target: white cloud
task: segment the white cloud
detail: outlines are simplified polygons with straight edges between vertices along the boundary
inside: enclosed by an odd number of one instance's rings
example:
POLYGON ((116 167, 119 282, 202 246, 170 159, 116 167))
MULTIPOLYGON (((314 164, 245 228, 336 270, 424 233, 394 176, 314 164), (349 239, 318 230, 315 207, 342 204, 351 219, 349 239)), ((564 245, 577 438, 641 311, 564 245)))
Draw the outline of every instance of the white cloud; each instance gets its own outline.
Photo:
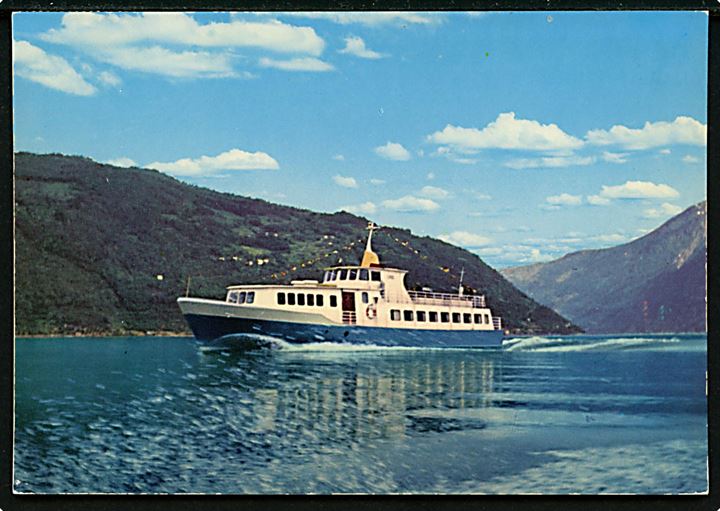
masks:
POLYGON ((699 163, 700 161, 698 158, 691 155, 687 155, 683 157, 682 160, 685 163, 692 164, 699 163))
POLYGON ((89 12, 73 12, 63 15, 61 29, 52 29, 43 35, 43 39, 55 43, 70 45, 92 51, 98 47, 110 48, 151 42, 202 47, 251 47, 280 52, 318 55, 322 53, 325 43, 315 32, 313 28, 294 26, 274 20, 259 22, 249 22, 236 19, 228 23, 214 22, 201 25, 189 14, 174 12, 149 12, 138 14, 104 14, 89 12))
POLYGON ((601 206, 609 205, 612 202, 607 198, 603 197, 599 195, 591 195, 587 196, 587 202, 592 205, 601 206))
POLYGON ((297 17, 313 19, 325 19, 342 25, 355 24, 359 24, 369 26, 376 26, 386 24, 405 25, 409 24, 428 25, 439 24, 444 18, 440 13, 426 13, 395 11, 369 12, 365 12, 292 12, 282 13, 281 15, 287 17, 297 17))
POLYGON ((560 206, 574 206, 582 204, 582 197, 579 195, 572 195, 565 193, 558 195, 545 197, 548 204, 560 206))
POLYGON ((384 57, 384 55, 375 51, 371 50, 366 47, 363 39, 355 36, 351 36, 344 39, 346 45, 343 49, 339 50, 339 53, 354 55, 355 56, 366 59, 379 59, 384 57))
POLYGON ((375 153, 384 158, 389 160, 402 161, 406 161, 412 158, 410 154, 401 144, 389 141, 384 146, 379 146, 374 149, 375 153))
POLYGON ((262 67, 279 69, 286 71, 326 72, 335 69, 332 65, 319 59, 311 57, 307 57, 284 60, 278 60, 264 57, 260 59, 259 63, 262 67))
POLYGON ((445 242, 471 248, 483 246, 493 242, 492 238, 465 231, 455 231, 448 234, 442 234, 438 237, 445 242))
POLYGON ((389 209, 400 212, 432 212, 437 210, 441 207, 437 203, 430 199, 420 198, 411 195, 407 195, 400 198, 382 201, 383 206, 389 209))
POLYGON ((492 196, 488 194, 480 192, 472 192, 472 196, 477 200, 491 200, 492 196))
POLYGON ((622 125, 615 125, 608 131, 600 129, 588 131, 585 137, 588 143, 595 145, 617 145, 630 150, 639 150, 674 144, 706 145, 707 126, 690 117, 684 116, 678 116, 673 122, 660 121, 656 122, 646 122, 642 128, 638 129, 629 128, 622 125))
POLYGON ((175 78, 214 78, 235 76, 229 54, 189 51, 175 52, 159 46, 151 47, 133 47, 99 48, 92 54, 96 59, 123 69, 167 76, 175 78))
POLYGON ((256 152, 252 153, 237 149, 233 149, 215 156, 202 156, 195 159, 185 158, 172 162, 154 162, 144 166, 155 169, 169 174, 181 176, 199 176, 210 175, 222 170, 255 170, 266 169, 271 170, 279 168, 278 162, 265 152, 256 152))
POLYGON ((503 252, 501 248, 495 247, 487 247, 483 248, 473 249, 472 252, 479 256, 490 256, 499 255, 503 252))
POLYGON ((375 186, 379 186, 385 184, 386 182, 385 180, 373 178, 374 179, 370 179, 370 183, 375 186))
POLYGON ((591 241, 607 244, 607 243, 611 243, 616 244, 624 242, 628 240, 627 236, 617 233, 612 233, 610 234, 605 234, 593 236, 587 239, 591 241))
POLYGON ((436 175, 432 172, 429 172, 426 177, 429 180, 434 180, 435 176, 436 175))
POLYGON ((676 205, 667 202, 662 204, 657 208, 651 208, 643 210, 643 216, 646 218, 657 218, 668 217, 676 215, 682 212, 682 208, 676 205))
POLYGON ((571 155, 569 156, 556 156, 525 159, 516 159, 506 162, 504 166, 515 169, 536 168, 555 168, 573 166, 585 166, 594 163, 595 159, 592 157, 583 157, 571 155))
POLYGON ((355 214, 374 214, 377 210, 377 205, 374 203, 370 201, 355 205, 349 205, 341 207, 340 209, 355 214))
POLYGON ((533 120, 517 119, 514 112, 500 113, 495 121, 490 123, 482 129, 458 127, 449 124, 441 131, 436 132, 426 137, 429 142, 450 146, 462 152, 474 152, 481 149, 497 148, 503 149, 538 150, 545 151, 577 149, 583 145, 582 141, 566 133, 555 124, 543 124, 533 120))
POLYGON ((49 54, 40 48, 25 41, 14 41, 13 48, 13 57, 14 71, 16 75, 43 85, 50 88, 71 94, 85 96, 91 95, 96 92, 96 88, 85 80, 66 60, 61 57, 49 54))
POLYGON ((102 71, 98 76, 98 80, 102 83, 109 86, 114 87, 119 86, 122 82, 118 76, 111 72, 107 71, 102 71))
POLYGON ((650 199, 673 198, 679 196, 679 192, 668 185, 664 184, 656 184, 651 182, 641 181, 627 181, 625 184, 612 186, 603 185, 599 195, 604 198, 609 199, 650 199))
POLYGON ((659 150, 659 154, 663 155, 667 155, 671 154, 671 150, 666 148, 659 150))
POLYGON ((432 199, 441 200, 449 197, 450 193, 446 190, 442 188, 438 187, 430 186, 425 186, 420 190, 419 194, 424 197, 432 199))
POLYGON ((620 164, 628 162, 626 158, 629 153, 616 153, 605 151, 602 154, 603 161, 604 160, 611 163, 620 164))
POLYGON ((103 162, 103 163, 114 166, 119 167, 127 168, 132 167, 138 167, 139 165, 133 160, 127 157, 119 157, 121 158, 111 159, 103 162))
POLYGON ((357 180, 353 177, 349 177, 338 175, 336 175, 332 177, 333 182, 341 187, 350 188, 358 188, 357 180))
POLYGON ((338 161, 344 161, 345 159, 344 155, 340 154, 337 154, 333 156, 332 159, 338 161))

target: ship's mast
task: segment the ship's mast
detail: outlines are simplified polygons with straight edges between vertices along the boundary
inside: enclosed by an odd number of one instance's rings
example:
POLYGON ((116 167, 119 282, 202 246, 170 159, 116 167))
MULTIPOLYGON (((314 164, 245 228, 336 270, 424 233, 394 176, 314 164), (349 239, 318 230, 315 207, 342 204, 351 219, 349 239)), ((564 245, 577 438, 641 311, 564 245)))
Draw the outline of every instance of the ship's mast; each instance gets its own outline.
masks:
POLYGON ((372 244, 371 246, 373 232, 381 228, 372 222, 369 222, 367 228, 369 232, 368 238, 364 254, 362 259, 361 266, 364 267, 369 267, 374 265, 379 266, 379 258, 377 254, 372 250, 372 244))
POLYGON ((464 289, 462 285, 464 274, 464 266, 461 270, 461 271, 459 282, 458 293, 461 297, 463 295, 464 289))

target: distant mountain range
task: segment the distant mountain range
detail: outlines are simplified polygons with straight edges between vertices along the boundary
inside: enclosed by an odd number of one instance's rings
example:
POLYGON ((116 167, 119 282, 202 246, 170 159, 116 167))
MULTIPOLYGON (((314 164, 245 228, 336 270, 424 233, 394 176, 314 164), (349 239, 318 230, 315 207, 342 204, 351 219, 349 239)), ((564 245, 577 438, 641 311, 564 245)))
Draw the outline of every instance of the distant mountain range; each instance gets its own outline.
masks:
POLYGON ((706 242, 707 236, 706 201, 689 208, 646 235, 627 244, 600 250, 588 250, 572 253, 554 261, 502 270, 503 275, 534 299, 554 309, 590 333, 651 332, 697 332, 706 330, 706 242))
MULTIPOLYGON (((175 301, 189 289, 192 296, 223 297, 226 285, 240 283, 289 283, 292 279, 317 278, 325 267, 340 262, 360 261, 368 221, 348 213, 322 214, 188 185, 157 171, 104 165, 82 157, 18 153, 15 158, 16 218, 16 333, 21 334, 121 333, 155 331, 187 331, 175 301)), ((430 287, 438 291, 457 290, 459 271, 464 267, 466 288, 486 295, 489 306, 503 318, 504 326, 515 333, 574 333, 578 328, 549 308, 534 302, 471 252, 428 237, 418 237, 403 229, 385 228, 378 232, 373 244, 384 264, 410 270, 406 282, 409 288, 430 287)))

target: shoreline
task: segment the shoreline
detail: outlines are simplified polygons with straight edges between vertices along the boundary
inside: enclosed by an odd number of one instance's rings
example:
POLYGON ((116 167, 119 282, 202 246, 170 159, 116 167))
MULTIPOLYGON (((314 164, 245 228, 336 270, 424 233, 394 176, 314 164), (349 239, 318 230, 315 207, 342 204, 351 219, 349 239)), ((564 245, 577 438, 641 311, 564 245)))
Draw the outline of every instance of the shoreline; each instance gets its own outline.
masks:
POLYGON ((46 338, 59 337, 74 338, 97 337, 145 337, 149 336, 156 337, 193 337, 192 333, 188 331, 168 331, 162 330, 154 331, 149 331, 131 330, 133 331, 117 332, 61 332, 38 334, 14 334, 14 338, 46 338))

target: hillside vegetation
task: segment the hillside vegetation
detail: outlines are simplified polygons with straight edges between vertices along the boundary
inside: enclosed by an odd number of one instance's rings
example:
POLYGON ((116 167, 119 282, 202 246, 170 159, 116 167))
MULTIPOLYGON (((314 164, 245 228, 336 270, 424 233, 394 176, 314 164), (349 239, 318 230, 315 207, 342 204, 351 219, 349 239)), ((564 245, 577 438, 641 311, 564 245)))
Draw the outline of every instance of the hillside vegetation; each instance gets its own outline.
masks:
POLYGON ((689 208, 646 235, 629 243, 603 250, 588 250, 569 254, 555 261, 504 270, 504 275, 532 297, 558 311, 591 333, 646 332, 701 332, 706 330, 707 203, 703 202, 689 208))
MULTIPOLYGON (((188 331, 174 300, 185 293, 189 276, 191 296, 222 298, 226 285, 238 283, 288 283, 293 279, 318 278, 323 268, 340 261, 355 263, 361 258, 368 220, 346 213, 322 214, 188 185, 154 170, 117 168, 80 157, 18 153, 15 162, 16 206, 16 326, 17 334, 122 333, 137 331, 188 331)), ((503 318, 505 327, 517 333, 567 333, 579 330, 558 314, 527 297, 475 255, 435 239, 414 236, 408 230, 385 228, 377 234, 373 244, 383 264, 411 270, 406 281, 409 288, 428 286, 438 291, 455 290, 461 267, 465 269, 464 283, 487 296, 489 305, 503 318)))

